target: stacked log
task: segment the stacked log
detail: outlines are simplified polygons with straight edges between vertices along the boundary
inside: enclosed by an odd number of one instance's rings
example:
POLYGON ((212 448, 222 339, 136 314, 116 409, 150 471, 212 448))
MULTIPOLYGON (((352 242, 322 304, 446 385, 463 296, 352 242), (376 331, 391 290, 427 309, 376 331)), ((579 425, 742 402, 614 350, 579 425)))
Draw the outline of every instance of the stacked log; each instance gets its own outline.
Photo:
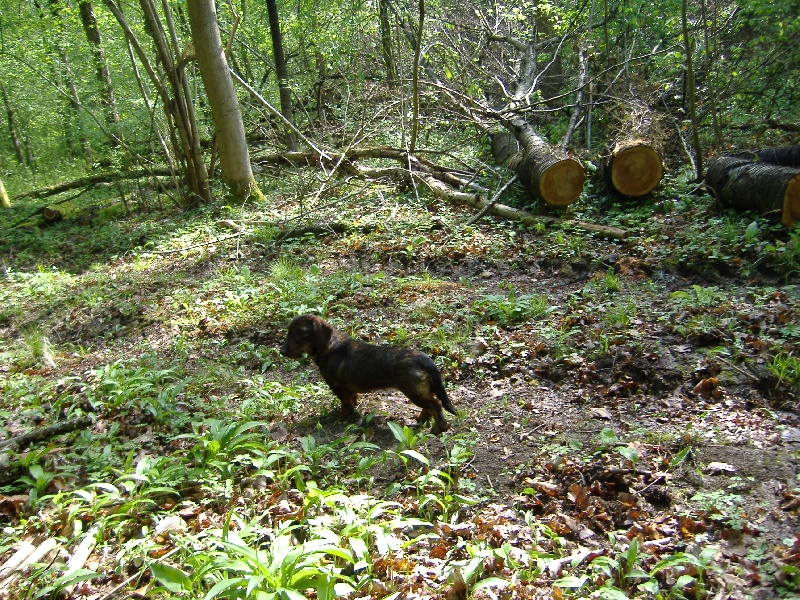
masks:
POLYGON ((782 224, 791 229, 800 218, 800 169, 795 165, 800 165, 800 148, 791 147, 795 149, 772 149, 720 157, 709 166, 705 176, 705 184, 710 193, 714 196, 723 208, 753 211, 762 214, 779 214, 782 224), (772 160, 784 164, 776 164, 766 160, 772 160), (791 163, 796 166, 784 166, 791 163))
POLYGON ((584 168, 579 161, 554 148, 536 133, 531 126, 521 119, 516 119, 510 125, 513 135, 508 133, 497 133, 492 136, 492 149, 496 161, 514 171, 528 192, 549 204, 556 206, 566 206, 576 201, 580 195, 585 178, 584 168))

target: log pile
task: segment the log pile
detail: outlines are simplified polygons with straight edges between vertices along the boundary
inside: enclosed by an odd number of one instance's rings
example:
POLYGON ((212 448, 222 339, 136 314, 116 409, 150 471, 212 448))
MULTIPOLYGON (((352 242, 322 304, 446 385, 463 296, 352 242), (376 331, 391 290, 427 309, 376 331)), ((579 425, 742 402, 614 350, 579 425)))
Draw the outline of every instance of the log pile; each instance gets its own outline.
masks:
POLYGON ((781 223, 791 229, 800 218, 800 146, 788 147, 741 153, 733 156, 724 156, 717 159, 709 166, 705 176, 705 186, 723 208, 753 211, 763 215, 774 215, 779 216, 781 223))

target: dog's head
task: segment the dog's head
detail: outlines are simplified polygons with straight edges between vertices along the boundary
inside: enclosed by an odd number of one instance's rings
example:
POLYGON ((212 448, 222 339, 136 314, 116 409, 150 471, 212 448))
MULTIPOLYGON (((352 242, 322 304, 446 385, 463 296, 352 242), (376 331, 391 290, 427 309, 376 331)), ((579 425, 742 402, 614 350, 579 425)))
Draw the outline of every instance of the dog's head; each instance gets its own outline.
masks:
POLYGON ((333 327, 320 317, 313 315, 301 315, 293 319, 289 325, 287 337, 280 349, 282 355, 291 358, 299 358, 304 352, 313 358, 327 349, 333 332, 333 327))

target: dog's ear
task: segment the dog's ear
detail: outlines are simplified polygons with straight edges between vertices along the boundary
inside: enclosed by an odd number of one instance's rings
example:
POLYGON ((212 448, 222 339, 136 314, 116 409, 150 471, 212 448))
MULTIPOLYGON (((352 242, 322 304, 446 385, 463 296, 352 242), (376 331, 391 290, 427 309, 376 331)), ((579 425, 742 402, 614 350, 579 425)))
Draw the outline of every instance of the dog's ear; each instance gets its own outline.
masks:
POLYGON ((316 317, 313 320, 314 333, 313 331, 313 343, 316 353, 318 354, 324 351, 328 347, 333 331, 333 327, 323 319, 316 317))

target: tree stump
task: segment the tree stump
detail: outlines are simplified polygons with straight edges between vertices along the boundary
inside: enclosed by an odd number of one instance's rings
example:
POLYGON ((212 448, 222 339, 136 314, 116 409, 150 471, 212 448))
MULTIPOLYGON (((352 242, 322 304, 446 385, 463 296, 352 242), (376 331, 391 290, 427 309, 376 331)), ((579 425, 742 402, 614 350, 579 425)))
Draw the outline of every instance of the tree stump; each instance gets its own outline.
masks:
POLYGON ((800 218, 800 169, 776 165, 764 162, 756 162, 740 157, 725 156, 718 159, 710 165, 705 176, 705 184, 709 191, 723 207, 739 210, 749 210, 764 214, 768 213, 779 214, 782 224, 791 229, 800 218))
POLYGON ((663 176, 664 170, 661 158, 653 143, 643 139, 630 139, 623 141, 618 141, 614 146, 604 171, 606 182, 616 191, 625 196, 638 197, 647 195, 657 187, 663 176))

